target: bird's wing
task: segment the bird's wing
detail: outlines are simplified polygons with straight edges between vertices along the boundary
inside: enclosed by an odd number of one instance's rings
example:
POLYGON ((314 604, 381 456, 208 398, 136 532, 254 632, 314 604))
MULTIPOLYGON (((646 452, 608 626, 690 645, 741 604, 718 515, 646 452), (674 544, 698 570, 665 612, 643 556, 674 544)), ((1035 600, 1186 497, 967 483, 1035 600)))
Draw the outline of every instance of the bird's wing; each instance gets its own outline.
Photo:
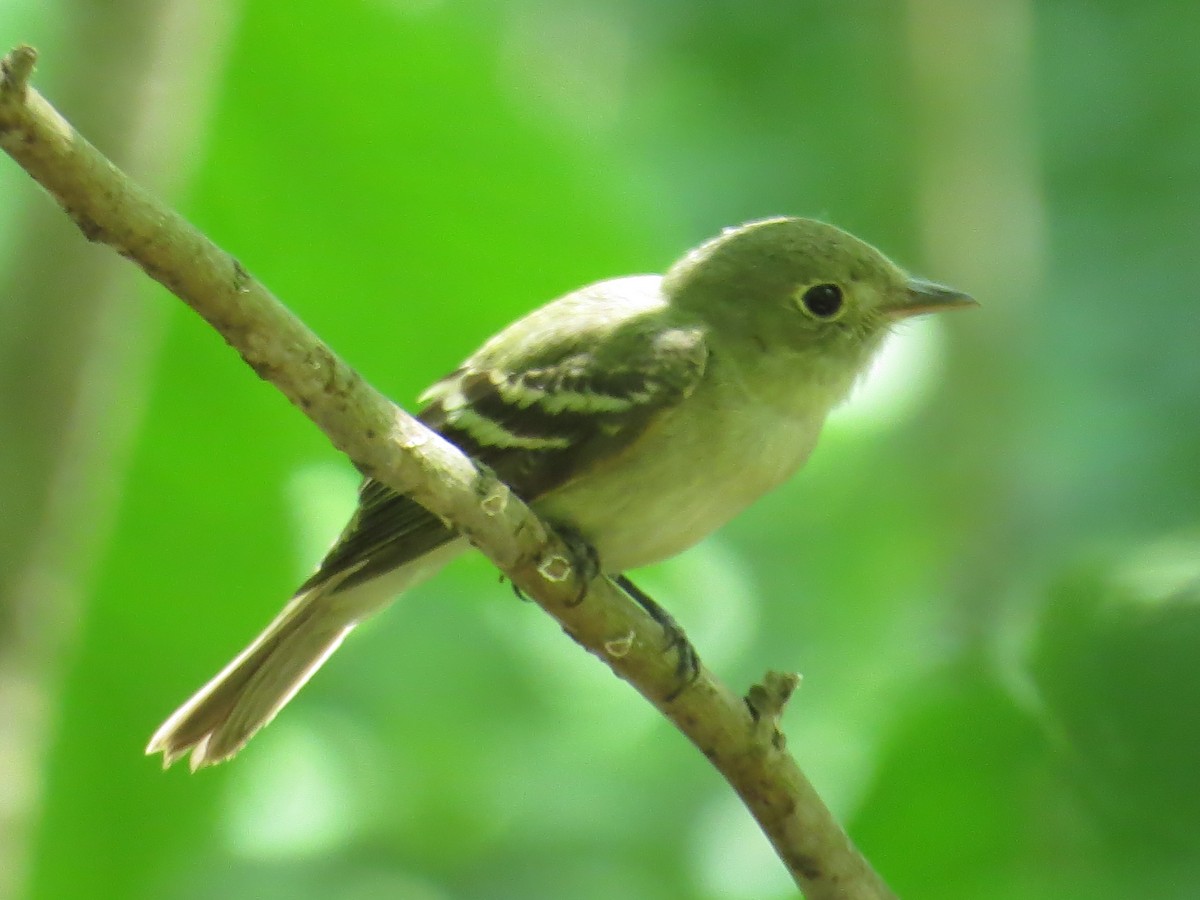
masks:
MULTIPOLYGON (((664 325, 661 302, 646 303, 644 310, 623 303, 615 308, 596 291, 611 287, 630 289, 623 279, 570 295, 510 326, 422 396, 427 405, 418 417, 483 465, 488 466, 527 503, 569 482, 598 462, 616 456, 632 445, 655 419, 690 394, 702 377, 709 355, 701 329, 664 325), (572 316, 569 334, 562 334, 562 315, 572 316)), ((368 478, 360 489, 359 509, 305 589, 340 575, 339 589, 365 581, 414 559, 454 537, 454 532, 419 504, 368 478)))
POLYGON ((421 420, 492 470, 527 503, 569 482, 599 461, 613 458, 635 442, 656 417, 686 397, 700 380, 707 360, 707 348, 699 331, 666 329, 624 340, 616 358, 610 358, 605 345, 581 349, 531 366, 478 366, 469 364, 425 395, 434 401, 420 414, 421 420))
POLYGON ((366 478, 360 485, 358 507, 336 542, 320 564, 316 572, 297 589, 297 595, 336 580, 336 590, 348 589, 394 569, 438 547, 454 538, 456 534, 436 516, 406 496, 398 494, 374 479, 366 478))

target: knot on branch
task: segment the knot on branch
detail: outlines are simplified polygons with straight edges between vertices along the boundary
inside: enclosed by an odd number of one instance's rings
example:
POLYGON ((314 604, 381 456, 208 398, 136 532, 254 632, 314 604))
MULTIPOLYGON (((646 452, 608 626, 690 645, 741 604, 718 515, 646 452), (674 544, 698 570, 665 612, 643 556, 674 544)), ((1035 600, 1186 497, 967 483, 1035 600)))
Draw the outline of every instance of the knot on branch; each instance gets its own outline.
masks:
POLYGON ((783 750, 786 744, 786 740, 779 726, 785 706, 801 681, 799 674, 768 671, 760 683, 753 685, 748 691, 744 699, 755 724, 755 730, 760 738, 767 739, 776 750, 783 750))
POLYGON ((37 59, 37 52, 33 47, 26 45, 19 45, 7 54, 0 62, 0 98, 14 97, 20 101, 24 100, 29 80, 37 59))

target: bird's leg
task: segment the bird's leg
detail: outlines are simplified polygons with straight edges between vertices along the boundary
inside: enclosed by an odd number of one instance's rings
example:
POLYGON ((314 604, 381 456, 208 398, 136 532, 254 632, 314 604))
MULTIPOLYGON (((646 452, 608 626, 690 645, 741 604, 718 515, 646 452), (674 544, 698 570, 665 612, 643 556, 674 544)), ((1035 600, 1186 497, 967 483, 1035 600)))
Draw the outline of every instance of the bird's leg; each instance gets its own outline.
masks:
POLYGON ((663 629, 666 639, 666 651, 674 650, 678 657, 676 673, 680 681, 679 687, 666 699, 672 700, 698 677, 700 669, 700 661, 697 652, 680 625, 665 609, 639 588, 626 575, 618 575, 614 580, 617 585, 642 607, 651 618, 663 629))
POLYGON ((554 531, 567 547, 570 559, 565 561, 578 576, 581 585, 579 594, 571 605, 577 605, 585 599, 589 584, 601 573, 601 565, 598 553, 594 547, 585 537, 572 527, 558 523, 553 523, 554 531))
MULTIPOLYGON (((663 629, 666 638, 665 651, 676 651, 678 659, 676 672, 680 684, 666 699, 673 700, 698 677, 700 669, 699 656, 681 626, 668 612, 624 575, 618 575, 612 580, 633 600, 663 629)), ((570 526, 554 523, 554 529, 567 548, 571 558, 569 562, 573 570, 578 573, 583 587, 574 604, 582 602, 586 596, 587 587, 595 577, 601 573, 601 562, 595 548, 577 531, 570 526)), ((525 597, 514 584, 514 590, 519 597, 525 597)))

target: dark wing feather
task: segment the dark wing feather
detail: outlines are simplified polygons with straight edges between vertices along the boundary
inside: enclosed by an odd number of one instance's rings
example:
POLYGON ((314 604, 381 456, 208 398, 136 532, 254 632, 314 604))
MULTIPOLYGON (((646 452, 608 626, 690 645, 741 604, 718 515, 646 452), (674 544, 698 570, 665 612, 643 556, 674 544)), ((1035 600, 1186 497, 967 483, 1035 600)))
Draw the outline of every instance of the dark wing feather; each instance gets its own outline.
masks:
MULTIPOLYGON (((578 342, 557 349, 539 346, 537 356, 503 369, 495 367, 483 352, 433 387, 426 395, 433 400, 418 417, 483 465, 488 466, 527 503, 568 482, 597 461, 618 454, 636 440, 659 413, 686 397, 699 381, 708 358, 703 335, 695 329, 636 329, 632 333, 604 335, 609 338, 589 347, 578 342)), ((360 487, 360 507, 305 589, 347 572, 341 587, 353 586, 403 564, 452 539, 456 534, 420 505, 369 478, 360 487)))
POLYGON ((455 537, 455 533, 444 525, 439 518, 406 496, 398 494, 372 478, 366 478, 360 486, 358 507, 336 543, 323 560, 318 569, 296 592, 301 593, 348 571, 338 587, 347 588, 364 582, 404 564, 442 545, 455 537))
POLYGON ((623 358, 619 364, 605 365, 592 352, 576 354, 553 363, 522 371, 476 370, 469 368, 455 377, 466 407, 455 407, 450 390, 424 410, 419 418, 480 462, 488 466, 528 503, 588 470, 598 460, 613 457, 634 442, 658 415, 687 395, 702 375, 708 354, 700 332, 679 330, 648 335, 639 355, 623 358), (576 408, 562 403, 563 396, 600 398, 593 408, 576 408), (493 426, 516 439, 511 445, 497 440, 493 426), (525 403, 514 398, 537 398, 525 403))

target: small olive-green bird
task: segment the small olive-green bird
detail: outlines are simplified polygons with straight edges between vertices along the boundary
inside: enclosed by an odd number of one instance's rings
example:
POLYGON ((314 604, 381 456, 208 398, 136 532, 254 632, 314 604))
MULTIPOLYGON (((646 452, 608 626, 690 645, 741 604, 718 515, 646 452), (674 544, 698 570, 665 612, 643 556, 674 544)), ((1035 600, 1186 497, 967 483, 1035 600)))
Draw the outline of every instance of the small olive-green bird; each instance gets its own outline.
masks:
MULTIPOLYGON (((914 315, 972 304, 964 293, 910 277, 874 248, 833 226, 802 218, 774 218, 731 228, 683 256, 664 276, 642 275, 603 281, 559 298, 507 327, 422 396, 422 421, 494 471, 544 519, 569 531, 589 545, 604 572, 615 575, 671 557, 692 546, 798 470, 810 455, 829 410, 845 398, 895 323, 914 315)), ((165 766, 190 752, 192 769, 227 760, 279 712, 356 626, 468 548, 467 541, 416 502, 369 478, 361 485, 358 509, 321 565, 259 636, 167 720, 152 737, 146 753, 163 752, 165 766)))

